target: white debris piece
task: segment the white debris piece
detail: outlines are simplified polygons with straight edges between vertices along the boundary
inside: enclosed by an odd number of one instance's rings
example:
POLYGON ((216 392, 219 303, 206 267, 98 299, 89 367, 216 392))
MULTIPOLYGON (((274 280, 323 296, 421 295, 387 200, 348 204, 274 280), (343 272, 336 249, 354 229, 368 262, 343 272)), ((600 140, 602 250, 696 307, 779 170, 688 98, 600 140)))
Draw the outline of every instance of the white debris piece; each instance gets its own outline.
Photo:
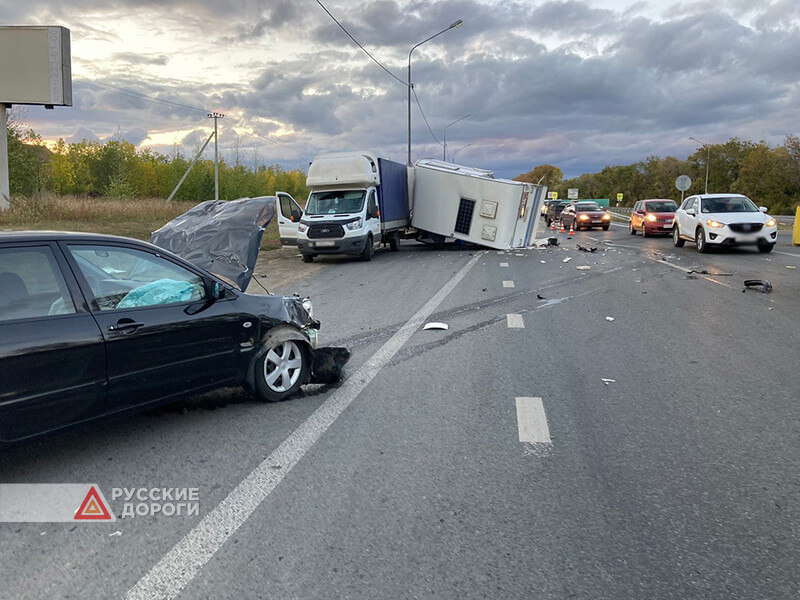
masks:
POLYGON ((582 265, 581 266, 577 266, 576 269, 579 270, 585 271, 586 270, 590 270, 591 267, 590 266, 582 265))
POLYGON ((120 531, 116 531, 110 534, 109 533, 109 537, 117 536, 121 536, 122 534, 122 532, 120 531))
POLYGON ((612 322, 616 319, 614 317, 606 316, 606 320, 610 322, 612 322))
POLYGON ((613 379, 605 378, 601 378, 601 380, 605 385, 609 385, 610 383, 614 383, 617 382, 613 379))
POLYGON ((448 330, 449 328, 448 324, 439 322, 431 322, 424 325, 423 330, 448 330))
POLYGON ((565 263, 567 263, 571 261, 573 259, 570 257, 565 257, 562 262, 565 263))
POLYGON ((795 266, 787 265, 786 268, 789 269, 796 269, 796 267, 795 266))

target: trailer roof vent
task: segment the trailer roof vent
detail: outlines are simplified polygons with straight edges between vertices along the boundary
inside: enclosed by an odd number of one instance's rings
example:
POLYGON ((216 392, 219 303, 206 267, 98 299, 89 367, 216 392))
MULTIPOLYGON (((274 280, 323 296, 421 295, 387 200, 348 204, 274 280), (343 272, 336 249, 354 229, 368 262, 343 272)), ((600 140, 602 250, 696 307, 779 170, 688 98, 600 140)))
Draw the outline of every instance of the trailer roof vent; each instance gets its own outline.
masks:
POLYGON ((454 231, 465 235, 469 235, 470 230, 475 206, 476 202, 465 198, 461 198, 457 215, 454 231))

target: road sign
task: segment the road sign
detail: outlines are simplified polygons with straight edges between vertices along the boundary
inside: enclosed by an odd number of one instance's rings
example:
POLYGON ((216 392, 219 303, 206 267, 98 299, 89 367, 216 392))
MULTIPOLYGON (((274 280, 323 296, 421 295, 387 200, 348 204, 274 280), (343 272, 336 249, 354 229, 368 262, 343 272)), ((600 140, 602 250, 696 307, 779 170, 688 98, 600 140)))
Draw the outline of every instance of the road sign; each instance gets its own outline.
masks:
POLYGON ((623 199, 623 193, 617 193, 617 201, 622 201, 623 199))
POLYGON ((576 188, 569 188, 568 191, 568 197, 570 200, 574 200, 578 199, 578 191, 580 191, 576 188))
POLYGON ((686 175, 681 175, 676 179, 675 184, 677 189, 683 192, 689 189, 692 182, 690 177, 686 175))
POLYGON ((552 192, 548 192, 547 197, 549 199, 557 199, 558 197, 558 192, 550 191, 552 192))

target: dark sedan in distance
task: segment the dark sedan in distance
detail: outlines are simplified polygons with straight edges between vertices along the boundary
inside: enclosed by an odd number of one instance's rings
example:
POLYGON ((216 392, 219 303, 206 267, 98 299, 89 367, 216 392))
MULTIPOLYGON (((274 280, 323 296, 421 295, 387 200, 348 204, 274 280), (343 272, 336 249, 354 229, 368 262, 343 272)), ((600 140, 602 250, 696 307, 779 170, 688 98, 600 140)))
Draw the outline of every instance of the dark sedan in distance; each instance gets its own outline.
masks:
POLYGON ((190 395, 230 386, 243 386, 263 401, 283 400, 312 379, 318 322, 313 319, 310 301, 296 296, 247 295, 222 279, 169 252, 148 243, 115 236, 48 232, 0 233, 0 445, 63 429, 97 418, 143 410, 190 395))

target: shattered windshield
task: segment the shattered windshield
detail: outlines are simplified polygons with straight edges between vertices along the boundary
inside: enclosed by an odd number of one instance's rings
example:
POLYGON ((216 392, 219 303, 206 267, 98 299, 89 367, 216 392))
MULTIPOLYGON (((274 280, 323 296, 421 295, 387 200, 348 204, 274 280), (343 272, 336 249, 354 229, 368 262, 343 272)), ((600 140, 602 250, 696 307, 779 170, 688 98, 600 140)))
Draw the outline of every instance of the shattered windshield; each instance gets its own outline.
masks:
POLYGON ((310 196, 305 210, 305 214, 312 215, 339 214, 359 213, 362 209, 365 195, 365 190, 349 190, 347 191, 337 191, 313 192, 310 196))

